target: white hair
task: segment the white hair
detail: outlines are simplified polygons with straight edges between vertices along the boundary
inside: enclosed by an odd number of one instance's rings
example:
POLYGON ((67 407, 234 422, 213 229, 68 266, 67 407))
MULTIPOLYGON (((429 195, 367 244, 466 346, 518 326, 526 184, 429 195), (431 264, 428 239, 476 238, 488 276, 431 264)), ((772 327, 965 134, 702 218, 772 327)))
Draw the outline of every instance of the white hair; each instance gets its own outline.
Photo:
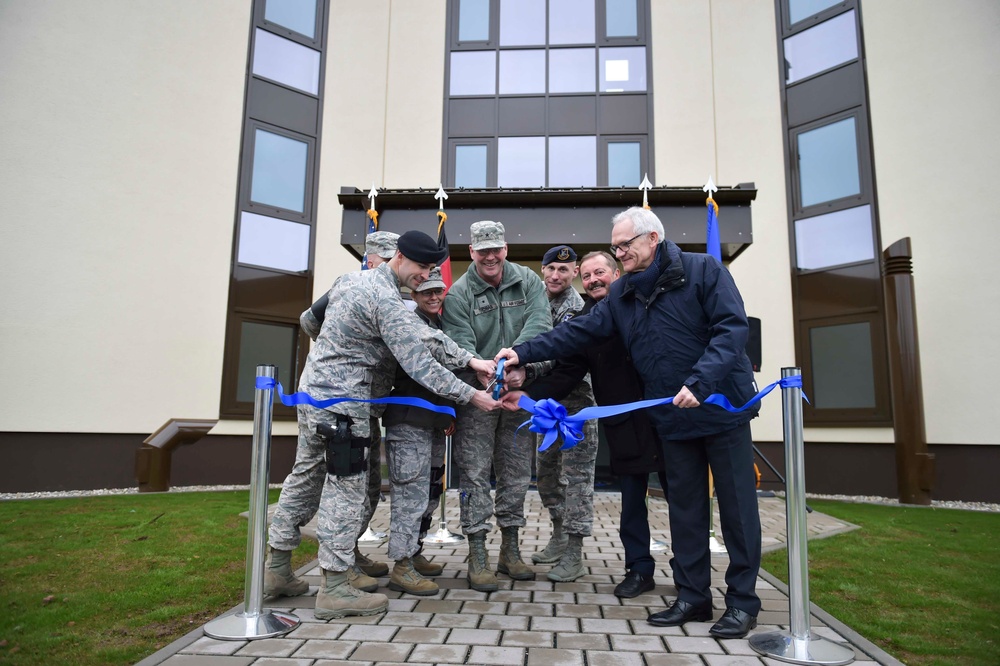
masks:
POLYGON ((653 212, 642 207, 632 207, 615 215, 612 220, 612 227, 627 220, 633 223, 634 229, 637 234, 648 234, 652 232, 657 232, 659 239, 664 239, 664 229, 660 220, 653 212))

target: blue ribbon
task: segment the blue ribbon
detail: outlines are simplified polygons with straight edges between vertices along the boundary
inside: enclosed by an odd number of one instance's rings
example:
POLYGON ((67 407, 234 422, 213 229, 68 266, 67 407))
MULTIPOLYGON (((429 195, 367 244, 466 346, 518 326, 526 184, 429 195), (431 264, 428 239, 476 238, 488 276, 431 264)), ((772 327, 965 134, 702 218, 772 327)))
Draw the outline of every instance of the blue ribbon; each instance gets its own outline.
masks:
MULTIPOLYGON (((537 401, 523 395, 518 402, 519 407, 529 412, 533 416, 519 426, 518 431, 527 424, 531 432, 543 434, 543 440, 538 451, 545 451, 561 436, 564 442, 560 449, 572 448, 583 439, 582 424, 587 420, 608 417, 647 408, 671 403, 675 397, 638 401, 616 405, 588 407, 573 415, 569 415, 565 407, 555 400, 548 398, 537 401)), ((774 382, 760 391, 744 405, 740 407, 733 406, 727 398, 720 394, 712 394, 701 403, 716 405, 730 412, 738 413, 744 411, 758 402, 776 387, 789 388, 802 388, 802 375, 793 375, 774 382)), ((808 398, 803 392, 803 398, 808 402, 808 398)))
POLYGON ((287 406, 306 404, 322 409, 337 404, 347 402, 358 402, 374 404, 395 404, 422 408, 430 411, 455 417, 455 410, 447 406, 436 405, 424 399, 409 397, 389 397, 374 399, 362 399, 347 397, 341 397, 318 400, 303 392, 299 392, 289 395, 284 393, 282 385, 273 378, 265 377, 256 377, 255 384, 256 389, 268 389, 277 388, 277 394, 283 404, 287 406))

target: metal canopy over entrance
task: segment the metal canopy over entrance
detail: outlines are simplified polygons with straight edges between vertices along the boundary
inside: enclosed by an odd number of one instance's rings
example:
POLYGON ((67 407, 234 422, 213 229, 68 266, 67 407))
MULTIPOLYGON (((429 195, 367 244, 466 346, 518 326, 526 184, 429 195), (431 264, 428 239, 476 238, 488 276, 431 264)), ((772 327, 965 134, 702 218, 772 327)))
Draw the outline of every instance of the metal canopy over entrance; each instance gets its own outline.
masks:
MULTIPOLYGON (((579 255, 592 250, 607 250, 611 235, 610 220, 617 212, 642 203, 642 192, 636 189, 596 188, 568 190, 550 189, 526 190, 490 189, 449 191, 445 209, 448 216, 446 231, 452 255, 457 258, 467 258, 470 224, 482 220, 495 220, 504 223, 510 259, 517 261, 538 260, 547 249, 558 244, 571 244, 579 255)), ((648 204, 664 223, 666 236, 686 251, 706 252, 706 193, 700 188, 677 188, 661 187, 648 190, 648 204)), ((379 190, 376 202, 380 230, 401 233, 415 228, 436 238, 438 201, 433 197, 437 189, 379 190)), ((752 244, 751 203, 757 195, 754 183, 742 183, 734 187, 720 187, 713 197, 720 207, 718 219, 723 260, 732 261, 752 244)), ((342 188, 338 198, 344 208, 340 243, 360 259, 363 254, 367 225, 368 193, 356 188, 342 188)))

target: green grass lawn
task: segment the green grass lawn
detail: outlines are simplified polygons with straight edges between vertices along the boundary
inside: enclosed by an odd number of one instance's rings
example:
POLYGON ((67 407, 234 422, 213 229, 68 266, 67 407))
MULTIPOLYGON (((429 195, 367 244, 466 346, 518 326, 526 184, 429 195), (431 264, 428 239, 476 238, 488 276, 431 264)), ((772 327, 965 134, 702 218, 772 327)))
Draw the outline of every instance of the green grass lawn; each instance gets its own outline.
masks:
MULTIPOLYGON (((862 530, 808 543, 810 600, 898 659, 908 664, 1000 665, 1000 514, 942 509, 857 504, 810 500, 810 506, 821 512, 861 526, 862 530)), ((765 555, 764 568, 787 583, 787 553, 783 550, 765 555)))
MULTIPOLYGON (((248 509, 248 491, 231 492, 152 494, 0 502, 0 664, 72 664, 76 666, 132 664, 243 601, 247 522, 237 514, 248 509)), ((316 543, 306 540, 296 552, 293 567, 300 567, 315 558, 316 543)), ((270 492, 271 501, 276 501, 278 490, 270 492)))

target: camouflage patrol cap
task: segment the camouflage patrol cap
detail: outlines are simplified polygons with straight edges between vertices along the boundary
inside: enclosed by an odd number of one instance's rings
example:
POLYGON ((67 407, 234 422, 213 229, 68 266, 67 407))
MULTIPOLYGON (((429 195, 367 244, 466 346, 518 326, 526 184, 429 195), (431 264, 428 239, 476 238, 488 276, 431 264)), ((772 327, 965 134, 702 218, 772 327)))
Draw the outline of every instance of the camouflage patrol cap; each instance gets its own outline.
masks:
POLYGON ((429 273, 428 279, 418 286, 414 291, 419 292, 435 289, 445 289, 446 286, 443 280, 440 267, 434 267, 429 273))
POLYGON ((505 230, 502 223, 493 221, 481 221, 471 224, 471 243, 472 249, 477 251, 496 248, 502 248, 506 245, 505 240, 505 230))
POLYGON ((399 234, 385 231, 376 231, 367 235, 365 241, 365 250, 368 255, 377 255, 386 260, 392 259, 397 250, 397 245, 399 234))

